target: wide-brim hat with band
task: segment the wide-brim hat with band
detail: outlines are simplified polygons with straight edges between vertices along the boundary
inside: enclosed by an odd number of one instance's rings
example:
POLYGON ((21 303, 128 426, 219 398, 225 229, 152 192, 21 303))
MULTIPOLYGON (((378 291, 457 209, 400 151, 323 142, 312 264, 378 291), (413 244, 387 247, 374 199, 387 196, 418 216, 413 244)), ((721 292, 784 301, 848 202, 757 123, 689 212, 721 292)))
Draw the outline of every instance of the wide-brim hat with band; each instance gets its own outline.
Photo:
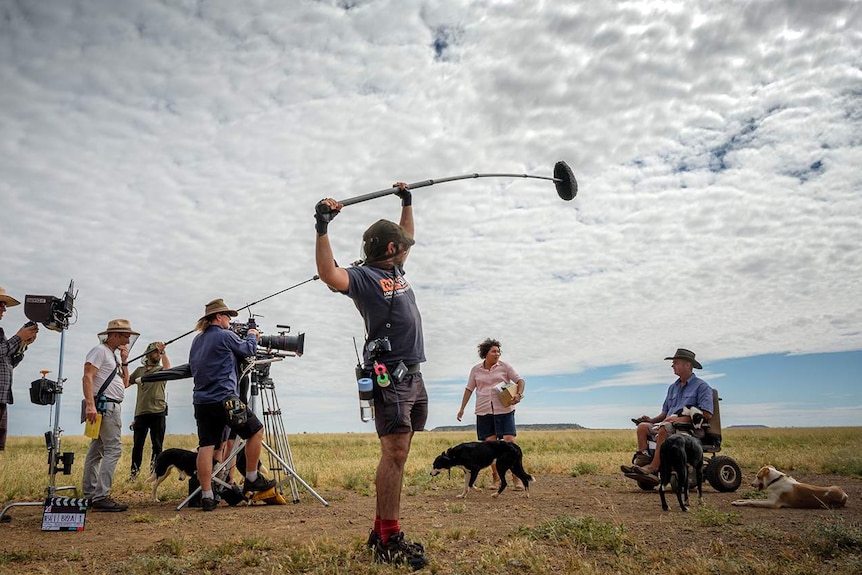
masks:
POLYGON ((664 358, 666 359, 664 360, 682 359, 690 362, 694 368, 698 369, 702 369, 702 365, 695 359, 695 353, 689 350, 682 348, 678 348, 673 356, 664 358))
POLYGON ((381 219, 369 227, 363 234, 363 251, 366 259, 372 261, 385 259, 386 255, 386 249, 389 243, 402 244, 409 247, 415 244, 415 239, 401 226, 391 221, 385 219, 381 219))
POLYGON ((218 298, 213 300, 206 304, 204 315, 197 321, 201 321, 218 313, 225 313, 232 317, 237 317, 238 312, 229 308, 222 298, 218 298))
POLYGON ((4 303, 9 307, 20 305, 20 302, 11 296, 7 295, 6 290, 2 287, 0 287, 0 302, 4 303))
POLYGON ((99 336, 106 335, 112 333, 126 333, 137 336, 141 334, 133 330, 129 321, 125 319, 115 319, 109 321, 107 328, 103 331, 98 333, 99 336))

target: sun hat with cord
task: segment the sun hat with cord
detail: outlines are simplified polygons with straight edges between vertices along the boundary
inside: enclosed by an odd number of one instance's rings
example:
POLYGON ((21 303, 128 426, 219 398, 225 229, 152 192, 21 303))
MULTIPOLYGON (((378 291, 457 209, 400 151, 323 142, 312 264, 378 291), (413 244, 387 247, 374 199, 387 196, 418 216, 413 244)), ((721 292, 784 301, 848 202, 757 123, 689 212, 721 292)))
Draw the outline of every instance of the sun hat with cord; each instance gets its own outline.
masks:
POLYGON ((128 346, 129 350, 132 348, 140 333, 132 329, 131 324, 127 319, 118 318, 109 321, 106 329, 98 333, 99 340, 104 344, 107 340, 108 336, 112 333, 126 334, 130 334, 130 340, 128 346))
POLYGON ((7 307, 11 307, 15 306, 20 305, 20 302, 14 298, 8 295, 5 289, 0 285, 0 302, 5 303, 7 307))
POLYGON ((236 317, 239 313, 235 310, 229 308, 222 298, 218 298, 206 303, 204 315, 198 320, 199 322, 211 317, 219 313, 225 313, 232 317, 236 317))

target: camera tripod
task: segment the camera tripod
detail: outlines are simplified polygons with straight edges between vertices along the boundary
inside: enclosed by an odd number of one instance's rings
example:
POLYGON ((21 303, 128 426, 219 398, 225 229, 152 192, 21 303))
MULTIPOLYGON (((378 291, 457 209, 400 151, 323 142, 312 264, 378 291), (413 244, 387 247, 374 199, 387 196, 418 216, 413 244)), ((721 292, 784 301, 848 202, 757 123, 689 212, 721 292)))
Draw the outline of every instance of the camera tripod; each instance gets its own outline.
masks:
MULTIPOLYGON (((284 427, 281 411, 275 391, 274 381, 269 377, 269 368, 272 362, 283 360, 286 355, 269 353, 267 358, 254 358, 241 379, 250 375, 251 380, 250 391, 250 409, 257 414, 258 397, 262 396, 262 422, 264 426, 264 438, 262 446, 268 455, 268 468, 276 481, 276 490, 280 489, 286 482, 290 484, 291 499, 294 504, 299 503, 299 484, 303 487, 323 505, 328 506, 328 502, 321 496, 296 473, 287 434, 284 427)), ((229 455, 213 469, 212 482, 226 489, 232 488, 221 476, 222 472, 230 467, 245 446, 245 441, 238 439, 229 455)), ((201 491, 200 486, 176 507, 177 511, 181 510, 201 491)), ((244 474, 246 470, 238 470, 244 474)))
MULTIPOLYGON (((73 490, 77 497, 77 488, 73 485, 57 487, 56 482, 56 473, 61 472, 65 475, 70 475, 74 457, 74 452, 66 452, 61 454, 61 435, 63 430, 59 428, 59 418, 64 379, 63 378, 63 364, 65 331, 65 327, 61 332, 58 375, 57 380, 54 384, 54 401, 50 403, 49 421, 53 415, 53 426, 51 430, 45 432, 45 439, 48 452, 48 464, 49 484, 46 490, 46 500, 35 502, 15 502, 7 504, 0 513, 0 521, 9 521, 12 517, 5 515, 10 508, 20 506, 45 506, 47 502, 54 499, 58 491, 73 490)), ((43 372, 43 377, 49 372, 43 372)))

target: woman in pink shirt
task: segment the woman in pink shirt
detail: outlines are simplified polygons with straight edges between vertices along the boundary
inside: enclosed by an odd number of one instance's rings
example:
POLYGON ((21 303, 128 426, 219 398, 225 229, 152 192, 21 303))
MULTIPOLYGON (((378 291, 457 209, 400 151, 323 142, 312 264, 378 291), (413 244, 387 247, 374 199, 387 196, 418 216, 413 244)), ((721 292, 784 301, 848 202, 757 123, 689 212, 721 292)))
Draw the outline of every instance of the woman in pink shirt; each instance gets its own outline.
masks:
MULTIPOLYGON (((475 389, 476 395, 475 407, 477 436, 479 441, 496 441, 501 439, 510 442, 515 442, 516 430, 514 417, 515 407, 524 397, 525 382, 512 366, 500 360, 501 353, 501 345, 499 341, 489 338, 478 345, 478 353, 482 361, 471 369, 457 418, 460 422, 466 406, 475 389), (516 391, 511 396, 511 401, 506 405, 501 397, 501 386, 512 382, 516 383, 516 391)), ((491 465, 495 484, 499 484, 499 476, 495 465, 491 465)), ((524 488, 515 478, 515 489, 524 488)))

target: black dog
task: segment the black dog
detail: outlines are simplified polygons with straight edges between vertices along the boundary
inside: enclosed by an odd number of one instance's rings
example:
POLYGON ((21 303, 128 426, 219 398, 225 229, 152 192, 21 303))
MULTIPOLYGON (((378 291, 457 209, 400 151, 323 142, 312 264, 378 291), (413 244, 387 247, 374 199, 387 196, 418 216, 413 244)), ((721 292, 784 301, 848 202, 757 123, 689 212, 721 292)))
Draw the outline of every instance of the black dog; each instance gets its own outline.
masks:
POLYGON ((702 447, 699 441, 691 436, 683 433, 679 433, 671 436, 664 441, 660 449, 660 455, 661 459, 659 473, 660 479, 659 492, 663 511, 669 510, 665 497, 664 490, 670 486, 672 473, 676 472, 677 480, 676 494, 682 511, 688 511, 689 491, 689 478, 688 465, 691 465, 695 472, 698 498, 702 500, 703 464, 704 455, 702 447))
POLYGON ((495 462, 500 478, 500 485, 493 497, 497 497, 507 487, 506 474, 509 470, 523 482, 525 493, 529 498, 529 483, 535 479, 525 471, 523 465, 523 455, 519 445, 503 441, 493 441, 491 442, 469 442, 460 444, 449 449, 435 458, 430 475, 435 476, 445 469, 460 467, 465 470, 465 483, 463 492, 456 497, 462 498, 466 497, 468 490, 473 487, 475 481, 480 471, 495 462))
POLYGON ((156 458, 153 472, 146 481, 148 483, 154 482, 152 490, 152 496, 154 501, 158 501, 157 492, 158 486, 167 478, 170 473, 171 469, 176 469, 179 475, 178 479, 182 481, 187 477, 191 478, 196 475, 197 467, 197 452, 176 448, 171 448, 163 451, 156 458))

